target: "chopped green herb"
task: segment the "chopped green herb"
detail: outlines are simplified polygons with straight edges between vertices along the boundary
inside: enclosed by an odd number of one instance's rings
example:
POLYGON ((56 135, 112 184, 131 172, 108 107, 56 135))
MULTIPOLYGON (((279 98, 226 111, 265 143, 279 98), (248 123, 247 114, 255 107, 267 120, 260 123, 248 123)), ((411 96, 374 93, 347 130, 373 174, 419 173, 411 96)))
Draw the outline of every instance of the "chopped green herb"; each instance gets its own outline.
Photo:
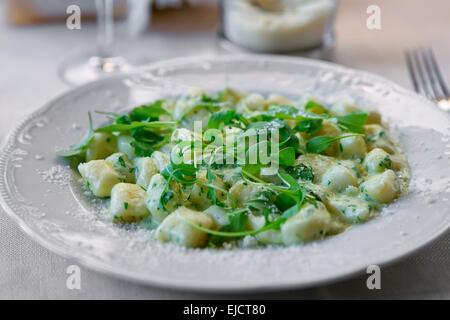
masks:
POLYGON ((363 128, 366 123, 368 119, 368 114, 363 112, 356 112, 347 115, 341 116, 336 117, 338 124, 345 129, 351 132, 359 133, 363 133, 363 128))
POLYGON ((71 146, 69 150, 65 151, 61 151, 56 154, 60 157, 66 158, 72 164, 70 165, 74 167, 85 160, 85 155, 91 141, 92 141, 94 134, 93 123, 92 116, 90 112, 88 112, 89 125, 87 133, 80 143, 75 145, 71 146))
POLYGON ((125 161, 121 155, 120 157, 119 155, 118 160, 119 165, 125 168, 126 166, 126 165, 125 161))
POLYGON ((311 100, 305 105, 304 109, 306 111, 318 114, 327 114, 328 112, 328 110, 322 105, 315 101, 311 100))
POLYGON ((294 167, 288 167, 286 170, 288 174, 289 174, 296 179, 300 179, 304 181, 313 181, 315 176, 312 168, 303 164, 301 164, 294 167))
POLYGON ((307 119, 299 122, 299 123, 294 129, 295 131, 304 132, 309 134, 313 134, 320 130, 322 128, 323 124, 323 119, 307 119))
POLYGON ((321 153, 330 147, 332 143, 333 143, 342 139, 354 136, 358 136, 360 134, 346 134, 348 135, 337 136, 339 137, 323 136, 318 136, 311 139, 307 142, 306 147, 306 151, 310 153, 321 153))

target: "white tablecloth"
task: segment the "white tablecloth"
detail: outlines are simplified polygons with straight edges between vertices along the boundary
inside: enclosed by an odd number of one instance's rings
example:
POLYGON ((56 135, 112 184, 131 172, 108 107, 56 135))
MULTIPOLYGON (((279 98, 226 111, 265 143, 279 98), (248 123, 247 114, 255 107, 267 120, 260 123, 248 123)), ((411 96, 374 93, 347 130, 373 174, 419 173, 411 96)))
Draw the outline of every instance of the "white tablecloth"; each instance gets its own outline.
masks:
MULTIPOLYGON (((450 233, 411 258, 382 269, 382 289, 370 291, 366 286, 366 275, 332 285, 300 291, 228 296, 171 291, 165 289, 142 286, 108 277, 81 267, 81 290, 69 290, 66 286, 66 268, 74 262, 62 258, 41 247, 22 232, 2 210, 0 216, 0 298, 97 299, 111 298, 115 299, 238 298, 432 298, 450 299, 450 233)), ((335 59, 338 63, 379 73, 405 86, 410 86, 402 56, 403 49, 411 45, 433 44, 444 67, 446 74, 450 74, 450 44, 448 33, 450 23, 446 16, 450 9, 448 0, 433 0, 434 7, 421 0, 392 0, 376 1, 381 5, 383 22, 381 31, 368 31, 365 26, 366 10, 371 1, 359 0, 343 0, 338 26, 338 46, 335 59), (411 21, 423 21, 419 28, 411 27, 411 21)), ((34 27, 9 27, 3 19, 0 23, 0 138, 4 138, 13 125, 25 116, 51 99, 69 89, 57 76, 57 66, 71 51, 87 49, 95 43, 95 34, 93 26, 86 25, 79 31, 68 31, 63 24, 34 27)), ((216 52, 215 34, 206 32, 190 35, 190 41, 186 46, 185 34, 147 34, 138 45, 148 51, 150 58, 161 59, 177 55, 216 52)), ((3 1, 0 5, 0 16, 4 15, 3 1)))

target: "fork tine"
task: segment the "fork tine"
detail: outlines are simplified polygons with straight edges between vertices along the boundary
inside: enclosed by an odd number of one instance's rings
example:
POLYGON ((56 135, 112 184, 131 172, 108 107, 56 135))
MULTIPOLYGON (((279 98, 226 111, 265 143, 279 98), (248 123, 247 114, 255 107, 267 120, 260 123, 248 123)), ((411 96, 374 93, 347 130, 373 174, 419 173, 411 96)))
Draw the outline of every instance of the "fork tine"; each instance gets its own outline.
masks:
POLYGON ((439 78, 431 60, 430 53, 431 47, 423 47, 418 50, 418 54, 421 58, 422 63, 425 69, 426 75, 428 79, 429 85, 433 92, 433 96, 435 101, 442 99, 444 94, 442 87, 440 85, 439 78))
POLYGON ((426 64, 420 49, 414 48, 407 51, 407 63, 416 92, 423 95, 432 100, 436 100, 435 89, 432 84, 433 81, 431 79, 428 71, 426 68, 426 64))
POLYGON ((414 88, 414 89, 417 93, 421 93, 422 91, 419 85, 419 84, 413 61, 412 55, 410 50, 407 50, 405 53, 406 62, 407 64, 407 68, 409 72, 414 88))
POLYGON ((435 98, 433 89, 431 85, 431 82, 425 69, 424 62, 422 59, 421 52, 420 54, 420 49, 415 49, 412 53, 413 61, 415 61, 415 65, 416 65, 419 82, 423 90, 424 95, 428 97, 429 99, 433 100, 437 99, 435 98))
POLYGON ((447 83, 444 79, 437 62, 433 49, 431 47, 427 50, 427 54, 430 62, 430 66, 431 68, 434 72, 440 85, 440 86, 445 98, 450 98, 450 91, 448 87, 447 83))

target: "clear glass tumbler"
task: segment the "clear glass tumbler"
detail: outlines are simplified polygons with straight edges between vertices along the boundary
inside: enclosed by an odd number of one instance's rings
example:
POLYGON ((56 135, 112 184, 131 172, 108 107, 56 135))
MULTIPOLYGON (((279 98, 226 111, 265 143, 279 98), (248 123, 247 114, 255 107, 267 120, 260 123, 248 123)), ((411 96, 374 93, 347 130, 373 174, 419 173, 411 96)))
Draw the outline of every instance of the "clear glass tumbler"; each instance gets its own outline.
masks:
POLYGON ((264 53, 305 53, 326 50, 333 46, 335 38, 335 18, 338 5, 338 0, 221 0, 221 34, 224 46, 235 51, 248 51, 264 53))

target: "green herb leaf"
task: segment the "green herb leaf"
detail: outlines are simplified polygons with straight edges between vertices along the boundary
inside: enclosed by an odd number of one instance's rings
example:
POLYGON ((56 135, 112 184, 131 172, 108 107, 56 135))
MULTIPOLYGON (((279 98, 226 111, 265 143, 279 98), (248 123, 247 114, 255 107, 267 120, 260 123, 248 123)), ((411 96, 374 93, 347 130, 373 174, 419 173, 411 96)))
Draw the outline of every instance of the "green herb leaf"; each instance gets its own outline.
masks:
POLYGON ((131 121, 150 121, 159 120, 160 115, 169 115, 168 111, 162 107, 164 102, 163 100, 159 100, 149 104, 140 106, 133 109, 128 115, 131 121))
POLYGON ((294 148, 290 147, 288 147, 281 150, 280 149, 278 160, 279 158, 279 164, 283 166, 293 166, 293 165, 295 162, 296 158, 296 154, 294 148))
POLYGON ((85 136, 79 144, 72 145, 69 150, 57 152, 57 156, 65 158, 70 161, 72 166, 76 166, 80 162, 84 161, 86 152, 92 139, 94 135, 93 123, 92 116, 90 112, 88 112, 89 126, 88 131, 85 136))
POLYGON ((126 166, 126 165, 125 161, 122 156, 120 156, 119 158, 118 156, 118 161, 119 165, 125 168, 126 166))
POLYGON ((326 150, 332 143, 336 141, 336 137, 324 136, 318 136, 309 140, 306 145, 306 151, 310 153, 320 153, 326 150))
POLYGON ((169 137, 168 135, 164 136, 156 133, 144 127, 139 127, 131 130, 131 135, 134 140, 130 143, 134 148, 136 156, 141 157, 146 157, 150 156, 157 148, 168 141, 169 137))
POLYGON ((361 133, 363 132, 363 128, 366 123, 368 119, 368 114, 363 112, 356 112, 347 115, 341 116, 336 117, 338 124, 346 129, 351 132, 361 133))
POLYGON ((309 153, 321 153, 330 147, 331 144, 342 139, 354 136, 359 136, 359 134, 347 134, 349 135, 344 135, 336 137, 326 136, 318 136, 311 139, 306 143, 306 151, 309 153))
POLYGON ((308 101, 304 108, 305 110, 306 111, 311 112, 317 114, 327 114, 328 112, 328 110, 322 105, 315 101, 311 100, 309 101, 308 101))
POLYGON ((240 114, 238 114, 235 110, 229 109, 231 110, 226 110, 218 112, 213 113, 209 119, 208 122, 208 126, 207 124, 208 129, 219 129, 223 126, 225 126, 237 123, 237 124, 244 125, 248 124, 248 121, 240 114))
POLYGON ((172 163, 162 170, 161 174, 165 179, 169 181, 173 180, 183 185, 187 186, 195 184, 197 180, 196 174, 198 169, 194 164, 176 164, 172 163))
POLYGON ((107 132, 111 133, 116 132, 124 133, 125 132, 129 132, 134 129, 143 128, 159 131, 158 130, 164 131, 165 130, 173 130, 177 123, 174 121, 156 121, 154 122, 132 122, 129 124, 115 124, 107 125, 103 127, 96 129, 96 132, 107 132))
MULTIPOLYGON (((209 166, 207 170, 207 175, 208 185, 207 198, 210 199, 213 204, 221 207, 225 207, 225 204, 220 201, 217 196, 218 187, 217 189, 217 187, 213 185, 213 181, 217 178, 213 171, 209 166)), ((226 194, 227 192, 224 190, 218 190, 226 194)))
POLYGON ((323 123, 323 119, 307 119, 299 122, 297 126, 294 129, 294 131, 304 132, 310 134, 316 133, 318 131, 322 128, 323 123))
POLYGON ((299 110, 292 106, 282 105, 273 105, 271 106, 270 106, 266 114, 273 117, 278 119, 289 120, 296 120, 298 115, 299 110))
POLYGON ((174 192, 171 190, 170 189, 170 181, 166 181, 166 185, 162 193, 161 194, 160 202, 160 206, 165 209, 168 210, 167 206, 169 202, 173 197, 174 196, 174 192))
POLYGON ((230 214, 228 218, 229 218, 229 222, 230 230, 228 231, 235 232, 241 232, 245 230, 246 224, 248 220, 248 216, 246 212, 237 212, 239 213, 230 214))

